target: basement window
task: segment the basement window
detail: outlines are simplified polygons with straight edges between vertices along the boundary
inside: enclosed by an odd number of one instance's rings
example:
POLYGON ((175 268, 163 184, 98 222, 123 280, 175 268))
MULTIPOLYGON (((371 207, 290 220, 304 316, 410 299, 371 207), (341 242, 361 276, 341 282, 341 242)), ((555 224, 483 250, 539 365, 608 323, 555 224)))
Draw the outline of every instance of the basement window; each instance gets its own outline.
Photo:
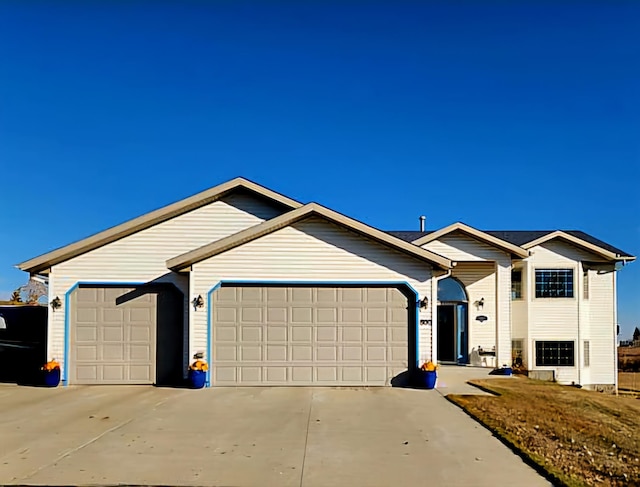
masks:
POLYGON ((537 269, 535 272, 535 294, 536 298, 573 298, 574 294, 573 269, 537 269))
POLYGON ((575 366, 575 358, 574 341, 535 341, 536 357, 536 366, 567 366, 571 367, 575 366))

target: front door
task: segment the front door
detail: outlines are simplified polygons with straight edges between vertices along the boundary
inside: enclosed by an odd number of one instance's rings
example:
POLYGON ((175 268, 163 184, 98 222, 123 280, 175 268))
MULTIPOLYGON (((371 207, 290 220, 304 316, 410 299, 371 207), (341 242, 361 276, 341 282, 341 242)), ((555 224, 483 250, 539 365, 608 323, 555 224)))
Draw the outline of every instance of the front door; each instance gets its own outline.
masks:
POLYGON ((456 349, 455 305, 438 305, 438 334, 437 338, 438 346, 438 359, 442 362, 457 362, 456 349))

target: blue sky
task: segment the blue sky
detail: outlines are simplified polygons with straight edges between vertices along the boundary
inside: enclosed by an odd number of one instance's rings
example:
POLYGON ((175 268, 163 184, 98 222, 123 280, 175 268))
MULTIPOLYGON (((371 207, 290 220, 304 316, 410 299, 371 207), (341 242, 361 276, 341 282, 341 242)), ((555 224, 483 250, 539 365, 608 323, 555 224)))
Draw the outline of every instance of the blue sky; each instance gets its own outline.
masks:
MULTIPOLYGON (((431 230, 459 220, 482 229, 581 229, 636 255, 640 252, 640 2, 473 2, 185 2, 181 3, 0 2, 0 293, 6 294, 28 278, 12 265, 240 175, 303 201, 315 201, 383 229, 417 229, 419 214, 425 214, 431 230)), ((619 274, 619 319, 625 336, 640 324, 640 263, 633 263, 619 274)))

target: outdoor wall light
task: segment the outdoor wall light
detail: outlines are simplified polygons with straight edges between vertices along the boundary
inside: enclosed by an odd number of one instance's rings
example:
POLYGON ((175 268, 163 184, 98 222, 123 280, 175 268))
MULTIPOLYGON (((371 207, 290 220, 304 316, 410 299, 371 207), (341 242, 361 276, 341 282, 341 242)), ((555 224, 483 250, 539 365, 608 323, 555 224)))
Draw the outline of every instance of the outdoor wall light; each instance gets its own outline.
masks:
POLYGON ((427 297, 425 296, 423 299, 418 302, 419 304, 420 309, 427 309, 429 301, 427 297))
POLYGON ((200 295, 197 296, 197 297, 193 299, 192 303, 195 309, 204 307, 204 300, 202 296, 200 295))
POLYGON ((59 297, 56 296, 51 302, 50 305, 54 311, 61 308, 62 307, 62 303, 59 297))
POLYGON ((478 300, 474 303, 478 309, 483 309, 484 303, 484 299, 483 297, 479 300, 478 300))

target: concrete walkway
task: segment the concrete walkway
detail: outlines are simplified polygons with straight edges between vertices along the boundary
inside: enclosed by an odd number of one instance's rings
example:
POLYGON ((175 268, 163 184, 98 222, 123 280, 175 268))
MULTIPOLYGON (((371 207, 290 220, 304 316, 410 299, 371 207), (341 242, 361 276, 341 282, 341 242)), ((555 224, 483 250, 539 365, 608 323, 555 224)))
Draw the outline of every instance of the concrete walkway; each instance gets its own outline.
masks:
POLYGON ((457 394, 491 395, 467 383, 469 381, 475 379, 489 379, 497 377, 505 378, 502 376, 493 376, 488 374, 494 369, 488 368, 451 365, 442 365, 438 371, 438 378, 436 388, 442 395, 457 394))
POLYGON ((244 486, 347 486, 431 485, 478 486, 510 485, 516 478, 519 485, 550 485, 488 432, 435 391, 386 388, 230 388, 193 391, 147 387, 71 387, 52 390, 0 385, 0 484, 96 485, 113 484, 244 486))

